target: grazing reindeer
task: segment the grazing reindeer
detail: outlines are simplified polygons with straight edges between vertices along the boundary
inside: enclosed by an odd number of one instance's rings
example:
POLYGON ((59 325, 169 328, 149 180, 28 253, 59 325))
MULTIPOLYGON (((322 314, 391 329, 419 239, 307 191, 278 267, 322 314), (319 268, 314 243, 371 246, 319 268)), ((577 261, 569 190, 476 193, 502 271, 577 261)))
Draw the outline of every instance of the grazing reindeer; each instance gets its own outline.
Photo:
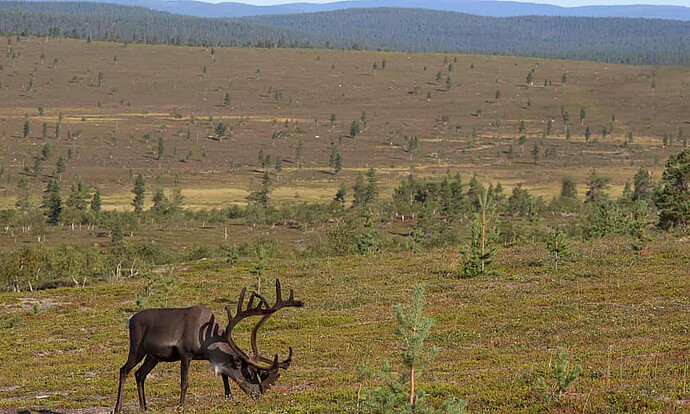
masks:
POLYGON ((246 308, 244 309, 245 287, 240 294, 234 317, 229 306, 225 307, 229 321, 224 331, 214 316, 205 306, 197 306, 179 309, 150 309, 142 311, 132 316, 127 323, 130 335, 130 348, 127 362, 120 369, 118 393, 114 414, 121 410, 123 385, 129 372, 145 357, 144 362, 135 374, 140 408, 146 410, 144 382, 150 371, 160 362, 181 362, 181 383, 180 406, 184 405, 186 392, 188 385, 188 369, 191 360, 208 360, 214 373, 222 375, 226 399, 230 397, 229 377, 235 381, 252 399, 256 399, 276 382, 280 374, 279 369, 288 369, 292 358, 292 351, 290 347, 288 358, 279 363, 277 353, 273 360, 263 357, 260 352, 257 342, 257 333, 261 326, 278 310, 288 307, 303 307, 303 302, 294 299, 292 289, 287 300, 282 299, 280 282, 276 279, 276 302, 271 307, 264 297, 256 293, 251 294, 246 308), (250 356, 237 346, 232 337, 232 330, 241 320, 253 316, 262 316, 251 332, 252 355, 250 356))

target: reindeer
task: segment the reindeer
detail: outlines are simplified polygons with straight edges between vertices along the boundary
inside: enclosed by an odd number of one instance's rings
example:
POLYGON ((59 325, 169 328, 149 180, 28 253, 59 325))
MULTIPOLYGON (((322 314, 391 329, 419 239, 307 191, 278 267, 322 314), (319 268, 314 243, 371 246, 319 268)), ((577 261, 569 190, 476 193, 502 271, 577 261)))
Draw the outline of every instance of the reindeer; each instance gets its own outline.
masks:
POLYGON ((215 316, 204 306, 181 308, 148 309, 133 315, 127 322, 130 338, 130 348, 127 361, 120 369, 118 393, 114 413, 121 410, 123 385, 130 371, 144 358, 143 363, 135 374, 140 410, 146 410, 144 383, 146 377, 159 362, 181 362, 181 378, 180 407, 184 406, 188 382, 188 370, 191 360, 208 360, 214 373, 222 376, 226 399, 231 397, 228 377, 236 382, 243 391, 255 400, 279 379, 280 369, 287 370, 292 360, 292 348, 289 348, 288 358, 279 363, 277 353, 272 360, 262 356, 257 343, 257 333, 261 326, 278 310, 289 307, 302 307, 304 302, 294 299, 292 289, 287 300, 282 300, 280 280, 276 280, 276 302, 271 307, 266 299, 253 291, 244 309, 245 287, 241 291, 234 317, 229 306, 224 307, 229 320, 225 330, 220 326, 215 316), (252 356, 246 353, 233 341, 232 330, 241 320, 252 316, 261 316, 251 332, 252 356))

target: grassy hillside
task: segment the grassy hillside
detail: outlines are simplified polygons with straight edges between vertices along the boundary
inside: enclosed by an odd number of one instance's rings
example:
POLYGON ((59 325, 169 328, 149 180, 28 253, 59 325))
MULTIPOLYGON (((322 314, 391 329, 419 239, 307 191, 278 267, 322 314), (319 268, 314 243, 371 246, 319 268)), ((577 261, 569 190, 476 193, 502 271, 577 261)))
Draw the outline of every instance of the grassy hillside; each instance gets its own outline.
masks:
POLYGON ((682 140, 663 141, 663 135, 690 134, 687 68, 639 67, 580 62, 482 56, 312 50, 245 49, 123 45, 62 39, 24 38, 7 45, 2 64, 0 98, 0 162, 3 166, 1 205, 12 206, 19 195, 18 182, 24 176, 36 201, 44 187, 44 178, 55 170, 58 157, 69 158, 61 178, 64 189, 82 179, 87 186, 102 189, 105 208, 130 209, 133 174, 142 172, 150 185, 181 186, 190 209, 245 202, 244 196, 261 174, 258 150, 283 160, 283 172, 276 179, 275 200, 330 201, 341 181, 351 186, 356 173, 374 165, 379 171, 383 197, 413 169, 421 176, 460 172, 467 177, 475 171, 485 183, 523 184, 529 189, 548 198, 558 192, 562 175, 570 174, 582 184, 593 168, 611 178, 615 195, 641 165, 658 172, 669 153, 682 148, 682 140), (335 177, 327 166, 332 145, 337 145, 343 158, 343 172, 335 177), (356 140, 348 137, 353 120, 360 122, 363 111, 367 114, 363 132, 356 140), (209 139, 220 121, 229 127, 224 140, 209 139), (406 136, 420 138, 418 151, 406 151, 406 136), (570 139, 566 141, 562 111, 569 112, 570 139), (542 146, 541 158, 535 163, 530 152, 536 142, 542 146), (590 126, 593 143, 584 143, 585 126, 590 126), (49 142, 52 154, 45 160, 40 151, 49 142), (302 169, 295 151, 302 141, 302 169), (158 160, 158 138, 163 140, 164 153, 158 160), (549 120, 553 120, 551 135, 543 137, 549 120), (532 73, 534 86, 525 87, 527 74, 532 73), (30 129, 27 139, 22 136, 26 121, 30 129), (581 123, 578 116, 583 107, 587 116, 581 123), (517 137, 524 134, 528 140, 521 146, 517 137), (629 132, 635 136, 631 145, 626 143, 629 132), (511 145, 516 158, 507 159, 511 145), (62 125, 56 140, 55 126, 62 125), (602 128, 612 132, 602 137, 602 128), (230 105, 223 104, 228 93, 230 105))
MULTIPOLYGON (((376 364, 386 357, 397 365, 392 304, 411 301, 412 283, 426 283, 426 310, 436 320, 429 343, 441 350, 419 381, 436 403, 451 395, 468 400, 471 412, 519 413, 686 412, 688 407, 688 354, 690 350, 687 303, 690 286, 685 269, 690 265, 690 247, 687 240, 662 239, 652 244, 647 256, 632 254, 625 239, 606 239, 598 243, 577 245, 573 262, 555 268, 541 245, 502 250, 499 260, 500 275, 468 280, 455 279, 458 252, 450 250, 417 255, 387 255, 310 260, 270 260, 267 279, 278 277, 306 303, 305 308, 275 316, 264 329, 260 340, 267 352, 285 353, 288 346, 295 348, 294 364, 280 379, 278 386, 257 403, 252 403, 233 385, 234 399, 223 402, 221 379, 214 376, 205 362, 192 363, 187 408, 193 412, 356 412, 357 379, 354 367, 367 359, 376 364), (547 371, 557 346, 567 349, 572 363, 583 365, 583 375, 559 401, 548 405, 535 388, 536 379, 547 371)), ((0 294, 0 409, 48 408, 62 412, 106 412, 114 403, 118 369, 127 357, 126 320, 136 309, 135 297, 143 294, 145 306, 206 304, 224 321, 223 305, 235 303, 240 286, 254 286, 255 280, 247 273, 251 263, 241 262, 234 269, 220 262, 202 261, 177 266, 167 301, 161 285, 154 285, 151 296, 145 295, 145 280, 138 278, 80 288, 68 288, 32 293, 0 294)), ((179 364, 160 364, 146 382, 151 409, 172 413, 178 400, 179 364)), ((125 412, 136 412, 134 380, 130 376, 125 391, 125 412)))

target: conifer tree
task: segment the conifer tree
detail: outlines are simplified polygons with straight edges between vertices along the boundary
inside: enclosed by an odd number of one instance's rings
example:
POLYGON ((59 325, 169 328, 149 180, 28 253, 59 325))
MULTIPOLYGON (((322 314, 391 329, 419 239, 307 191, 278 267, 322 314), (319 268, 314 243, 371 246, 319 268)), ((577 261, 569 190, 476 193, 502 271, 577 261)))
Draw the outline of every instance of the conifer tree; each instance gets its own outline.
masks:
POLYGON ((169 200, 165 194, 163 189, 159 187, 154 192, 152 199, 152 204, 151 211, 160 216, 164 216, 169 214, 171 206, 169 200))
POLYGON ((361 129, 360 125, 358 121, 353 121, 350 128, 350 136, 351 138, 355 138, 360 135, 361 131, 361 129))
POLYGON ((482 189, 479 199, 479 210, 475 215, 471 224, 471 239, 469 244, 463 248, 461 259, 462 271, 461 276, 467 278, 475 277, 484 274, 490 273, 496 251, 496 244, 498 239, 499 233, 494 223, 495 209, 495 201, 489 197, 488 192, 482 189))
POLYGON ((66 170, 66 163, 65 159, 61 156, 59 156, 56 163, 56 171, 58 175, 59 175, 65 172, 66 170))
POLYGON ((264 172, 262 179, 260 188, 250 193, 247 197, 248 203, 253 206, 258 206, 265 209, 269 207, 270 203, 270 194, 272 190, 272 183, 268 172, 264 172))
POLYGON ((250 274, 257 276, 257 293, 261 295, 261 290, 262 280, 264 277, 264 273, 267 268, 266 255, 266 250, 264 246, 260 245, 255 252, 257 260, 252 266, 250 270, 250 274))
POLYGON ((666 164, 659 187, 654 197, 654 201, 659 211, 659 220, 658 225, 664 229, 690 224, 690 188, 687 183, 690 183, 690 149, 686 149, 675 155, 670 156, 666 164))
POLYGON ((546 246, 550 253, 554 256, 555 262, 555 267, 557 271, 558 265, 560 261, 567 259, 570 255, 570 243, 565 233, 559 230, 557 230, 550 233, 547 239, 546 246))
POLYGON ((44 194, 44 201, 42 205, 47 218, 47 222, 54 225, 59 223, 60 216, 62 212, 62 202, 59 183, 55 178, 51 178, 48 182, 46 190, 44 194))
POLYGON ((145 196, 145 190, 146 192, 144 177, 139 173, 136 178, 132 192, 135 196, 133 200, 132 204, 134 208, 134 212, 139 216, 143 211, 144 202, 145 196))
POLYGON ((96 189, 90 204, 91 211, 95 213, 95 214, 99 214, 101 211, 102 204, 101 199, 101 194, 99 189, 96 189))
POLYGON ((634 189, 631 197, 632 201, 642 200, 646 201, 650 201, 653 195, 653 190, 654 184, 652 180, 651 173, 647 168, 641 167, 635 175, 633 179, 633 183, 634 189))
POLYGON ((183 210, 184 201, 184 197, 179 187, 174 187, 170 204, 172 214, 177 214, 183 210))
POLYGON ((534 164, 536 165, 539 159, 540 153, 540 149, 538 144, 536 143, 535 143, 531 152, 534 164))
POLYGON ((162 159, 164 151, 164 146, 163 137, 161 136, 158 137, 157 155, 157 159, 160 160, 162 159))
POLYGON ((577 185, 575 181, 572 177, 567 176, 562 178, 562 183, 560 197, 562 198, 566 198, 577 199, 577 191, 576 187, 577 185))
POLYGON ((366 175, 367 183, 365 191, 365 196, 364 205, 371 205, 375 203, 378 199, 379 194, 378 183, 378 179, 376 175, 376 171, 372 166, 368 170, 366 175))
POLYGON ((419 387, 418 382, 421 368, 433 358, 439 351, 435 348, 429 348, 425 343, 430 333, 434 321, 424 314, 424 286, 416 284, 414 288, 414 294, 412 304, 408 306, 397 304, 395 308, 397 327, 395 332, 400 341, 400 345, 402 364, 402 372, 396 375, 392 366, 387 360, 383 360, 381 370, 373 370, 366 364, 357 367, 358 374, 361 380, 365 381, 372 378, 376 378, 381 386, 371 391, 365 390, 361 399, 363 408, 372 413, 406 413, 429 414, 436 413, 459 414, 465 413, 467 403, 463 400, 458 400, 453 397, 447 398, 440 409, 433 407, 425 398, 427 394, 419 387))
POLYGON ((330 157, 329 161, 329 165, 332 170, 334 175, 338 175, 342 169, 342 158, 338 150, 337 146, 334 145, 332 148, 330 157))
POLYGON ((353 206, 362 206, 365 204, 366 196, 366 186, 364 182, 364 175, 359 171, 356 177, 354 186, 353 191, 353 206))
POLYGON ((340 203, 339 204, 341 209, 345 207, 346 200, 347 194, 347 190, 345 185, 342 181, 341 184, 339 188, 334 197, 334 202, 340 203))

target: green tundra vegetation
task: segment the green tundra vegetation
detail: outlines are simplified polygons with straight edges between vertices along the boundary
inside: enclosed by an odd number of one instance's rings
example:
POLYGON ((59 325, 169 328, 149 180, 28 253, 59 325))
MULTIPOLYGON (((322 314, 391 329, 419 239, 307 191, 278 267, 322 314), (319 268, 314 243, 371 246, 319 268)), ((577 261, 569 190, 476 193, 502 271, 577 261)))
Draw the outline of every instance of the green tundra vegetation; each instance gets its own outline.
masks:
MULTIPOLYGON (((278 278, 307 304, 303 309, 285 312, 266 323, 260 340, 267 353, 295 349, 294 364, 259 402, 251 401, 235 388, 233 400, 223 401, 221 382, 204 363, 193 363, 188 409, 201 412, 554 412, 684 412, 688 403, 688 326, 690 191, 690 156, 684 117, 689 110, 687 68, 634 66, 490 56, 349 51, 150 46, 11 35, 0 63, 0 181, 0 410, 106 411, 113 405, 118 371, 127 354, 126 318, 149 307, 205 305, 221 316, 225 305, 236 303, 240 288, 260 289, 278 278)), ((160 364, 148 381, 151 407, 166 412, 176 409, 179 376, 177 364, 160 364)), ((134 383, 125 386, 125 410, 135 411, 134 383)), ((245 326, 236 336, 247 347, 249 332, 245 326)))

